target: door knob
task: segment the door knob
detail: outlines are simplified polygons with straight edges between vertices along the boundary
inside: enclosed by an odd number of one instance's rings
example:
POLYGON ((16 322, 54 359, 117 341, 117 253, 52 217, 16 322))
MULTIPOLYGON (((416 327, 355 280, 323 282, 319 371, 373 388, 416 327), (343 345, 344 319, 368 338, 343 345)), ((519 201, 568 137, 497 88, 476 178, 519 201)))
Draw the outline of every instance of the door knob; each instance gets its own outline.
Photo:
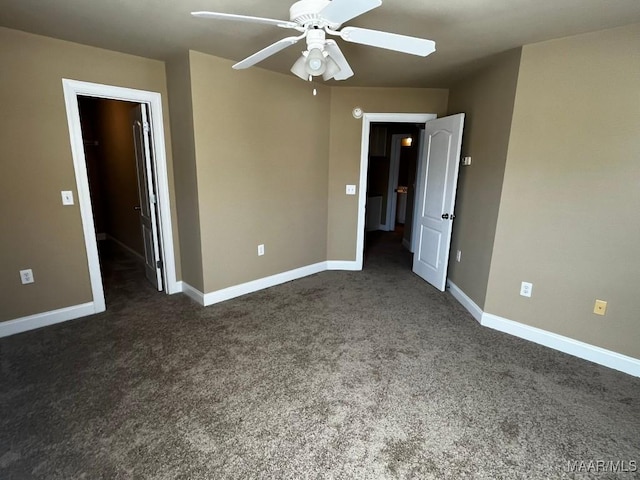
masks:
POLYGON ((449 214, 447 213, 443 214, 442 213, 442 217, 443 219, 447 219, 449 218, 449 214))

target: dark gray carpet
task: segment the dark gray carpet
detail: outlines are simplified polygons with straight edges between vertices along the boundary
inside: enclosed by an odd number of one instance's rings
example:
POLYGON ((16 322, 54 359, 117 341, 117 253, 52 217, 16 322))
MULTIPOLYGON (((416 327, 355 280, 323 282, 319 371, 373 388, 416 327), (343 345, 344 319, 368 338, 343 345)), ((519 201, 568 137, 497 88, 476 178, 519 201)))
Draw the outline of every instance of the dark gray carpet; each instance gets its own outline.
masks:
POLYGON ((540 479, 553 478, 637 478, 638 473, 571 473, 568 462, 613 461, 640 462, 640 380, 479 326, 449 294, 436 291, 409 271, 410 258, 390 236, 371 239, 364 272, 326 272, 204 309, 182 295, 167 297, 140 283, 140 270, 135 262, 119 260, 106 269, 108 312, 0 340, 0 479, 195 478, 434 478, 540 479))

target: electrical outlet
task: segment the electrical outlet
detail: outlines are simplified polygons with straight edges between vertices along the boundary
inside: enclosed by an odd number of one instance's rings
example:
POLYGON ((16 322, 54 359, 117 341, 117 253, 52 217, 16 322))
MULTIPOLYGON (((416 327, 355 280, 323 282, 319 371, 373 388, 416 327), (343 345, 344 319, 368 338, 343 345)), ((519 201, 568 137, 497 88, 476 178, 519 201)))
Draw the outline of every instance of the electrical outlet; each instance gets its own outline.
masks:
POLYGON ((20 276, 22 285, 23 284, 29 284, 34 283, 34 279, 32 269, 26 269, 24 270, 20 270, 20 276))
POLYGON ((459 262, 461 261, 461 251, 459 250, 457 250, 456 257, 456 261, 459 262))
POLYGON ((258 256, 263 256, 265 253, 265 248, 264 244, 260 244, 259 246, 258 244, 258 256))
POLYGON ((463 157, 462 164, 463 166, 467 166, 471 165, 471 156, 465 156, 467 157, 463 157))
POLYGON ((607 301, 600 300, 596 299, 593 312, 595 314, 604 316, 606 312, 607 305, 607 301))
POLYGON ((349 195, 355 195, 356 193, 356 185, 346 185, 346 194, 349 195))
POLYGON ((520 295, 523 296, 527 297, 531 297, 532 293, 532 287, 533 287, 532 283, 526 282, 522 282, 521 284, 520 295))
POLYGON ((61 192, 62 200, 62 204, 65 205, 74 205, 73 191, 63 191, 61 192))

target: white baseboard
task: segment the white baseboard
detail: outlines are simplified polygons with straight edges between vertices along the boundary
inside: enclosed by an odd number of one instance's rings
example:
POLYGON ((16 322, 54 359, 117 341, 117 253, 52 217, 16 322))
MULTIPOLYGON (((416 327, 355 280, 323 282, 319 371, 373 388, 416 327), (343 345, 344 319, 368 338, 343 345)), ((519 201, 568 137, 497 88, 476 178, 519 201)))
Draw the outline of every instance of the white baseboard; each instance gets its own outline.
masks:
POLYGON ((481 325, 545 346, 606 367, 612 368, 636 377, 640 377, 640 359, 631 357, 567 337, 558 334, 520 323, 488 313, 482 313, 481 325))
POLYGON ((143 255, 133 249, 114 237, 108 234, 105 234, 105 238, 114 242, 127 251, 138 258, 144 261, 145 260, 143 255))
POLYGON ((357 271, 362 270, 361 266, 355 261, 326 261, 326 270, 336 270, 357 271))
MULTIPOLYGON (((178 281, 170 293, 182 292, 200 304, 206 306, 260 290, 327 270, 358 270, 356 261, 332 261, 328 262, 321 262, 253 281, 205 294, 183 281, 178 281)), ((104 310, 97 310, 94 302, 87 303, 73 306, 6 321, 0 323, 0 337, 8 336, 46 326, 67 321, 94 314, 104 310)))
POLYGON ((181 287, 183 293, 194 300, 201 305, 204 305, 204 293, 197 289, 193 287, 189 284, 184 281, 178 282, 181 287))
POLYGON ((0 322, 0 337, 4 337, 47 326, 90 315, 97 313, 94 302, 86 303, 19 318, 3 322, 0 322))
POLYGON ((574 356, 601 365, 623 372, 636 377, 640 377, 640 359, 633 358, 625 355, 544 330, 484 312, 458 287, 448 279, 447 284, 452 295, 483 326, 497 330, 574 356))
POLYGON ((284 283, 328 270, 361 270, 356 261, 325 261, 299 268, 230 287, 212 292, 204 293, 195 288, 183 281, 179 282, 182 292, 199 303, 204 306, 208 306, 284 283))
POLYGON ((447 280, 447 284, 450 292, 455 299, 470 312, 472 316, 480 323, 483 313, 482 309, 469 297, 455 284, 449 280, 447 280))
POLYGON ((589 361, 635 376, 640 378, 640 360, 592 345, 567 337, 534 327, 526 325, 491 314, 483 313, 481 323, 484 326, 510 334, 589 361))
POLYGON ((170 295, 171 295, 184 292, 183 281, 177 281, 174 283, 166 286, 166 293, 170 295))
POLYGON ((307 276, 327 270, 326 269, 326 262, 321 262, 311 265, 284 272, 260 279, 204 294, 204 305, 207 306, 240 296, 284 283, 307 276))

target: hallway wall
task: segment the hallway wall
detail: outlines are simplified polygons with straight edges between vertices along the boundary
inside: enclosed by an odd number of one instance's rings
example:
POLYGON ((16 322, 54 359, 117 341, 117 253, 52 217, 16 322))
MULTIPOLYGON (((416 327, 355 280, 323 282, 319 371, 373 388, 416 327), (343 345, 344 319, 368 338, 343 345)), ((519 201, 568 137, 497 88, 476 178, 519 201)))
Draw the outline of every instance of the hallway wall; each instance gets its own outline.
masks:
POLYGON ((129 102, 85 97, 79 101, 84 138, 95 138, 97 145, 85 145, 85 152, 90 151, 95 158, 86 162, 94 167, 94 173, 89 175, 92 203, 96 216, 102 222, 96 222, 96 233, 103 233, 121 243, 141 256, 144 251, 139 212, 133 209, 139 205, 139 195, 135 153, 130 116, 130 112, 137 104, 129 102), (90 122, 94 123, 89 130, 94 134, 90 137, 86 137, 84 125, 90 122))

